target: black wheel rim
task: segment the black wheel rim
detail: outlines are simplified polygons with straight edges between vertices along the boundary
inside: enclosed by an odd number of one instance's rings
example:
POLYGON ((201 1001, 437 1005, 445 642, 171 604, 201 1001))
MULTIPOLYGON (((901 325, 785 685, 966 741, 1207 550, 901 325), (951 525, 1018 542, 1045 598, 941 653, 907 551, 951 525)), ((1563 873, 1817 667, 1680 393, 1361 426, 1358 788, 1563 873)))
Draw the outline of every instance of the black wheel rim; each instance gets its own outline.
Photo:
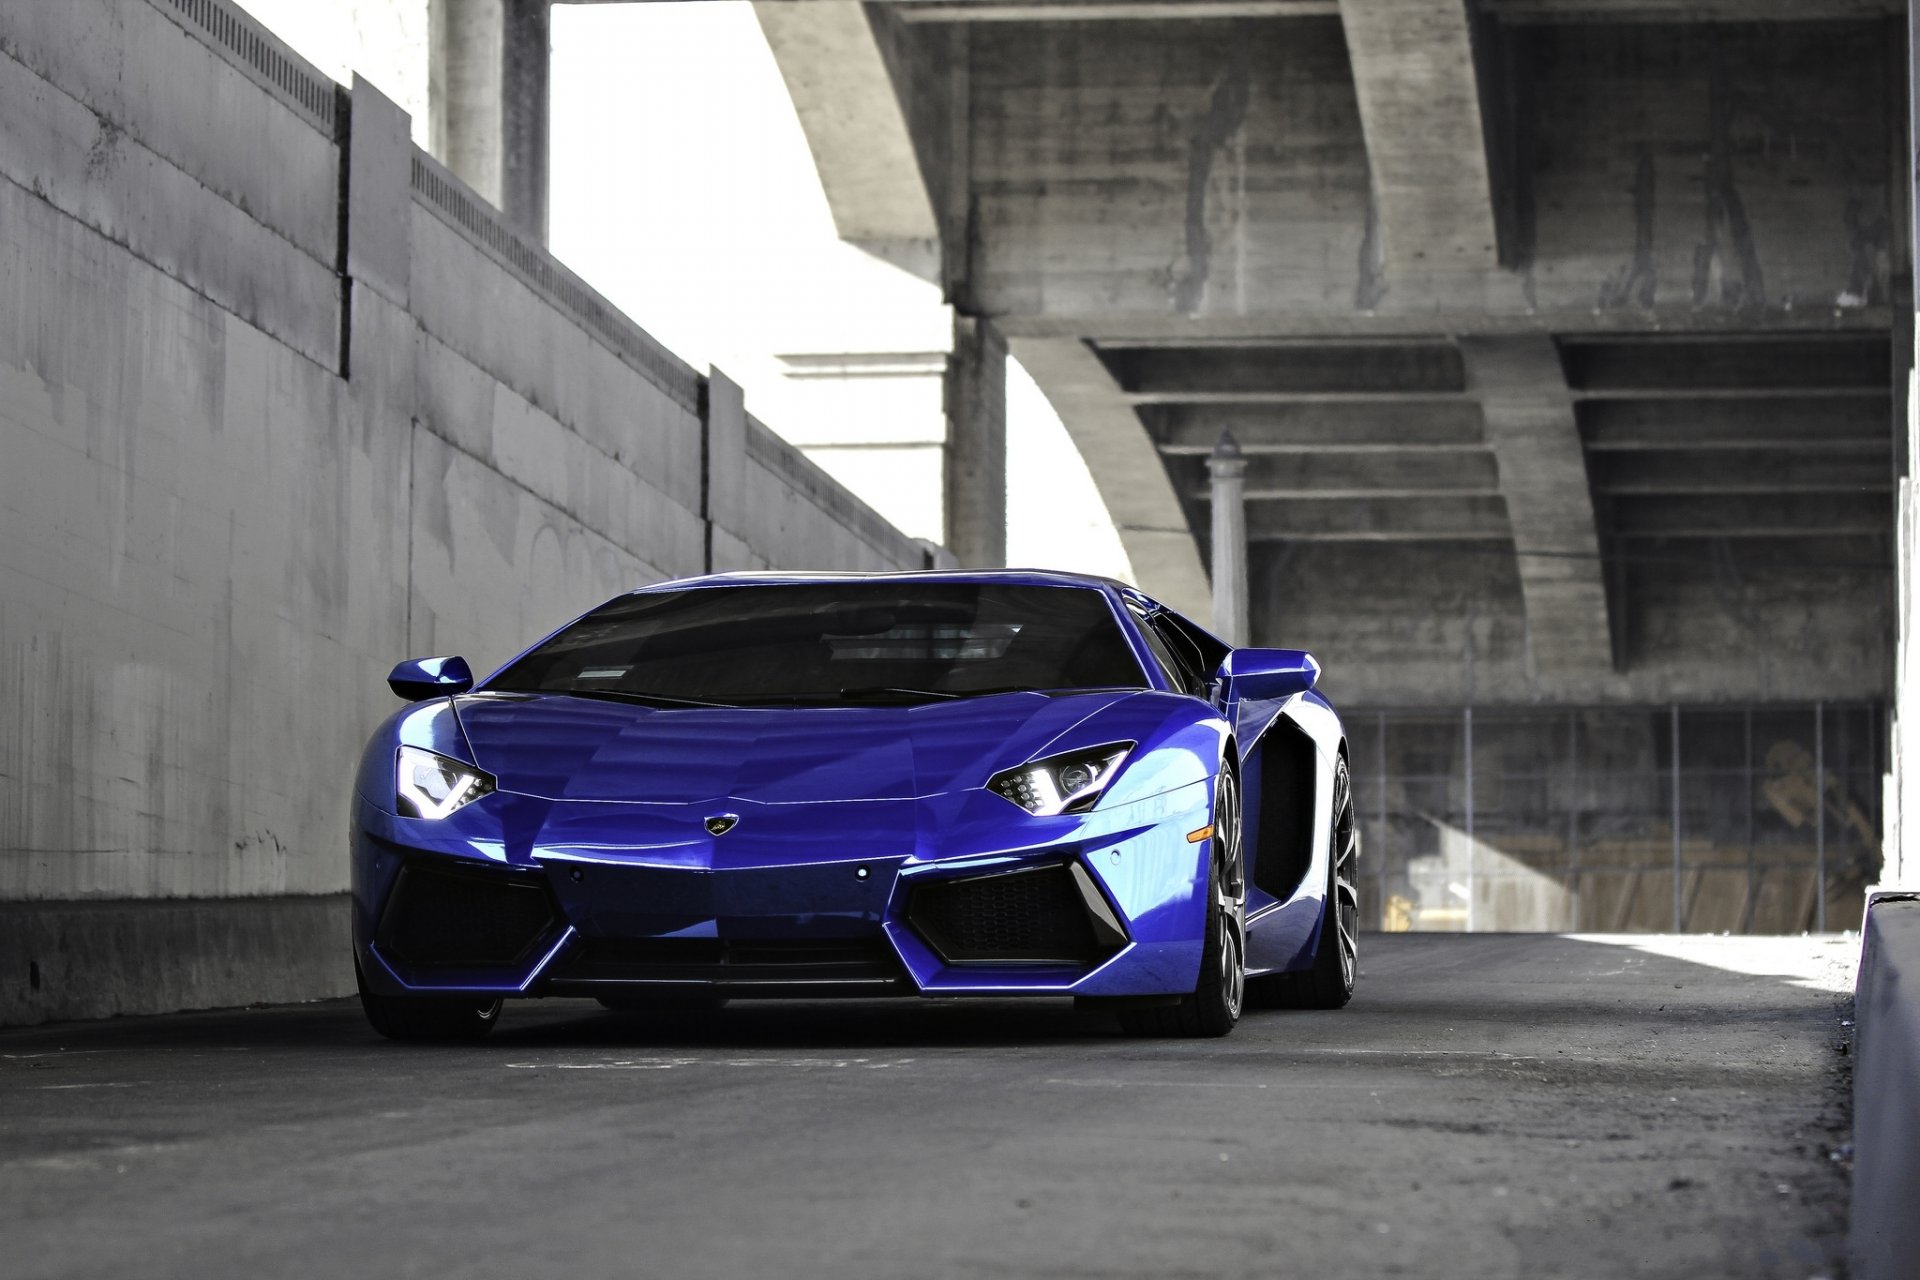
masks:
POLYGON ((1245 890, 1238 791, 1235 776, 1223 768, 1219 776, 1214 815, 1216 866, 1213 878, 1220 937, 1222 999, 1230 1019, 1239 1017, 1245 989, 1244 922, 1245 890))
POLYGON ((1330 915, 1337 928, 1342 979, 1349 991, 1353 988, 1357 973, 1357 936, 1359 919, 1358 880, 1359 835, 1354 816, 1349 769, 1343 760, 1336 770, 1332 840, 1332 911, 1330 915))

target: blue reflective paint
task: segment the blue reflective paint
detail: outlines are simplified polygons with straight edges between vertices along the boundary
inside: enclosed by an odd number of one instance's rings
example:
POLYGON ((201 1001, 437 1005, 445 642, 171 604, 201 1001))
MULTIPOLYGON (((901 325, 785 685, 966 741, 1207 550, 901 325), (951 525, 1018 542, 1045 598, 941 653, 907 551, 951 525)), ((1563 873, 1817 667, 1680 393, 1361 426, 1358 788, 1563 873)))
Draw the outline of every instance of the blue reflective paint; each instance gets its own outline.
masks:
POLYGON ((404 660, 394 667, 388 677, 388 685, 396 695, 411 700, 421 700, 465 692, 473 686, 473 675, 466 659, 456 656, 404 660))
MULTIPOLYGON (((352 828, 355 952, 373 991, 539 995, 553 969, 590 940, 719 939, 738 941, 886 939, 919 992, 928 995, 1074 994, 1111 996, 1190 992, 1199 974, 1212 840, 1188 837, 1209 824, 1215 780, 1231 743, 1245 755, 1244 776, 1257 780, 1261 740, 1278 717, 1289 717, 1317 743, 1316 829, 1324 832, 1341 725, 1317 691, 1257 702, 1230 698, 1225 708, 1178 692, 1153 661, 1125 600, 1146 598, 1095 578, 1013 571, 885 576, 889 578, 1093 587, 1104 592, 1153 684, 1136 690, 1026 692, 902 706, 666 708, 556 695, 472 691, 403 707, 371 737, 357 777, 352 828), (1128 936, 1109 957, 1087 967, 945 962, 906 919, 914 886, 991 872, 1070 864, 1081 866, 1128 936), (549 886, 558 912, 553 929, 517 966, 489 970, 410 969, 376 944, 381 914, 404 862, 516 875, 549 886), (1120 742, 1136 746, 1090 812, 1038 818, 985 787, 994 774, 1052 754, 1120 742), (395 754, 403 744, 433 751, 488 773, 496 789, 440 821, 400 817, 394 798, 395 754), (733 828, 714 836, 708 818, 737 815, 733 828)), ((1250 961, 1257 970, 1307 964, 1323 911, 1327 850, 1323 834, 1301 887, 1284 903, 1249 889, 1250 961)), ((693 579, 647 590, 819 581, 835 576, 755 574, 693 579)))

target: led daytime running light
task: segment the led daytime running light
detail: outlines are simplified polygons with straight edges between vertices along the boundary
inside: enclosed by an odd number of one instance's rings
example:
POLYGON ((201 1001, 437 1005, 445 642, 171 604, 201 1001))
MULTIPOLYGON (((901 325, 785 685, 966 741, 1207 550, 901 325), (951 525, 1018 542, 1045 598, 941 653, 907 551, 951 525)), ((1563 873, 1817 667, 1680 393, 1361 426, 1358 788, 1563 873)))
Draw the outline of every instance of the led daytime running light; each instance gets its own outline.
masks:
POLYGON ((396 775, 397 810, 404 816, 433 820, 443 819, 494 790, 494 779, 473 767, 418 747, 401 746, 397 752, 396 775))
POLYGON ((997 774, 989 781, 989 789, 1035 816, 1052 816, 1091 809, 1122 766, 1135 744, 1117 743, 1040 760, 997 774))

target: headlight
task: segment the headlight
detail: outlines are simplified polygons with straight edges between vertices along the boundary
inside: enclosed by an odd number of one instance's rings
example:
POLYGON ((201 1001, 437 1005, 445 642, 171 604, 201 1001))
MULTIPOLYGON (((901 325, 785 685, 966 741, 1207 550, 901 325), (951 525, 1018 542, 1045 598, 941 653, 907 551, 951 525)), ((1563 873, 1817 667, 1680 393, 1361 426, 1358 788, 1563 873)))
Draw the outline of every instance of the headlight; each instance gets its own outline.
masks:
POLYGON ((396 794, 398 811, 404 816, 438 820, 442 819, 494 790, 494 779, 474 767, 417 747, 401 745, 397 754, 396 794))
POLYGON ((1127 741, 1041 759, 995 775, 988 784, 991 790, 1038 817, 1085 811, 1094 805, 1118 771, 1135 744, 1127 741))

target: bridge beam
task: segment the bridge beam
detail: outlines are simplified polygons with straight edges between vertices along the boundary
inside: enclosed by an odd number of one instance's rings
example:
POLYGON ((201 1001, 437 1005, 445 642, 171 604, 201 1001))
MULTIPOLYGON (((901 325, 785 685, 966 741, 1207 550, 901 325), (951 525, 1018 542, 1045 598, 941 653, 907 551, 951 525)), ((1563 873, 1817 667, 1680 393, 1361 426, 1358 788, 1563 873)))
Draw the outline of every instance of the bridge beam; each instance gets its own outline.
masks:
MULTIPOLYGON (((912 126, 895 86, 890 61, 901 61, 904 50, 889 47, 885 34, 858 0, 755 0, 754 10, 785 81, 810 147, 840 238, 928 279, 940 279, 940 223, 916 150, 912 126)), ((911 68, 929 76, 938 68, 911 68)))
POLYGON ((1540 674, 1599 674, 1611 668, 1613 657, 1607 595, 1584 453, 1571 395, 1554 341, 1543 337, 1464 339, 1461 344, 1469 389, 1481 403, 1487 443, 1497 459, 1502 492, 1518 558, 1532 666, 1540 674))
POLYGON ((1039 385, 1068 430, 1115 525, 1136 582, 1146 592, 1193 619, 1210 618, 1213 598, 1190 523, 1150 435, 1108 369, 1087 345, 1074 338, 1010 338, 1010 352, 1039 385))
POLYGON ((1498 247, 1491 172, 1467 0, 1341 0, 1339 7, 1353 69, 1372 182, 1373 209, 1384 243, 1385 266, 1423 274, 1484 271, 1497 265, 1498 247))

